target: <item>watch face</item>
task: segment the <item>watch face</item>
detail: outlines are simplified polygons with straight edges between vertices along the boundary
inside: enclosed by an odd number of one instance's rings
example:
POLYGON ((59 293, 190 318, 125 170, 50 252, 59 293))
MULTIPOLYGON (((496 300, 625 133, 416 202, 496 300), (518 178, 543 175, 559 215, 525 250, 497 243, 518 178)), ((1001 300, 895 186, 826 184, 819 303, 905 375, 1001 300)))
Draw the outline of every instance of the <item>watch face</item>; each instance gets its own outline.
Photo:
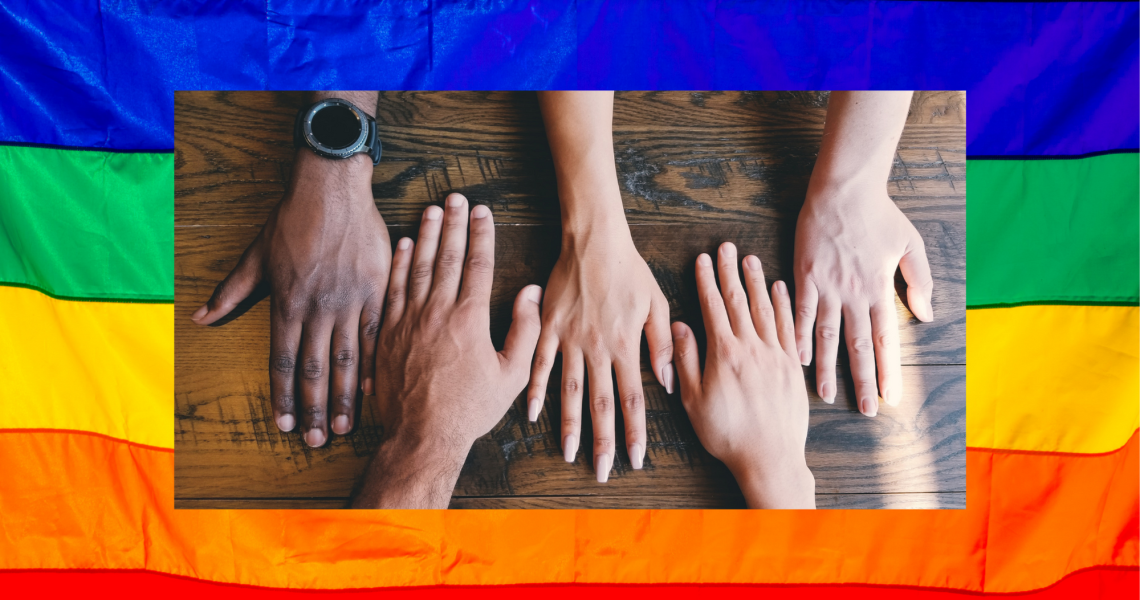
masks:
POLYGON ((311 122, 311 131, 313 136, 321 145, 334 150, 344 149, 357 142, 361 135, 363 125, 355 113, 349 107, 339 104, 333 104, 322 108, 313 115, 311 122))

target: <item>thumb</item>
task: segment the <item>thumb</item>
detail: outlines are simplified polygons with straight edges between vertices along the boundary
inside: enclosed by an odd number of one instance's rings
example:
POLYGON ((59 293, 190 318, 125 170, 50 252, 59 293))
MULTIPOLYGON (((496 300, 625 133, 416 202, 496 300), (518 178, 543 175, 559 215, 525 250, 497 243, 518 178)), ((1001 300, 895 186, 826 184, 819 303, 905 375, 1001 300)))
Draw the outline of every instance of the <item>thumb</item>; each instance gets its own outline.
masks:
POLYGON ((250 295, 262 280, 262 273, 259 246, 255 241, 242 256, 237 265, 221 283, 216 287, 212 296, 206 303, 191 315, 191 320, 200 325, 210 325, 228 314, 250 295))
POLYGON ((506 337, 503 350, 499 353, 501 362, 506 362, 505 368, 524 382, 529 378, 531 361, 538 341, 541 328, 540 304, 543 289, 537 285, 530 285, 523 288, 516 297, 511 325, 506 337))
POLYGON ((701 391, 701 376, 697 342, 693 333, 689 326, 682 322, 673 322, 672 331, 674 354, 674 362, 676 366, 680 387, 683 402, 696 397, 701 391))
POLYGON ((920 235, 915 231, 907 251, 900 260, 899 268, 907 284, 907 297, 909 308, 916 318, 924 322, 929 322, 934 319, 931 301, 933 282, 923 241, 920 235))

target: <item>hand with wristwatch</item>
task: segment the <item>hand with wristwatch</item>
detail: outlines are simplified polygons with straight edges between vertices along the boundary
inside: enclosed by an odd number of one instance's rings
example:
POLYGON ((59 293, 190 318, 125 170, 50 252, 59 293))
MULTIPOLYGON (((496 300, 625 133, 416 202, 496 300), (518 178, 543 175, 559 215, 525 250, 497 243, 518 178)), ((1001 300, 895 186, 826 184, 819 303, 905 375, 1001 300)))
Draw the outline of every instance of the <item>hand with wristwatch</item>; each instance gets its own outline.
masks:
POLYGON ((386 295, 392 252, 386 225, 373 201, 371 183, 373 166, 380 161, 381 149, 374 118, 369 114, 377 104, 376 92, 324 92, 314 94, 313 102, 299 112, 295 122, 294 140, 296 148, 292 177, 285 194, 229 275, 218 285, 209 301, 190 317, 197 325, 214 325, 259 291, 271 297, 269 373, 274 419, 280 431, 288 432, 298 428, 310 447, 324 446, 332 433, 347 434, 354 428, 358 391, 373 394, 375 345, 386 295))

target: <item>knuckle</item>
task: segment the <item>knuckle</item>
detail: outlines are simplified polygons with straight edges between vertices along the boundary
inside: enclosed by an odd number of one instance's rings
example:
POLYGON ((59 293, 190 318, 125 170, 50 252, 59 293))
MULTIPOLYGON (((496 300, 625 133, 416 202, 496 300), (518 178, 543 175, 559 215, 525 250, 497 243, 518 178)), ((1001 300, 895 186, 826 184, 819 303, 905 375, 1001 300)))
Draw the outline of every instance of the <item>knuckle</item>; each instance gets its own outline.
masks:
POLYGON ((296 362, 296 358, 293 354, 286 352, 281 352, 274 355, 271 360, 271 367, 272 371, 281 375, 290 376, 294 373, 296 362))
POLYGON ((728 304, 734 307, 738 307, 746 301, 746 296, 742 290, 732 288, 727 290, 725 294, 726 298, 725 299, 728 304))
POLYGON ((354 407, 355 395, 351 394, 340 394, 335 397, 334 401, 335 405, 342 409, 342 412, 348 412, 354 407))
POLYGON ((563 392, 564 396, 571 397, 580 394, 582 388, 579 380, 575 378, 566 378, 563 383, 563 392))
POLYGON ((311 421, 322 421, 325 415, 325 408, 317 403, 305 405, 302 413, 311 421))
POLYGON ((657 355, 659 359, 666 359, 674 355, 674 347, 672 343, 666 343, 660 347, 657 351, 657 355))
POLYGON ((347 369, 356 366, 356 357, 354 351, 347 349, 342 349, 337 351, 334 357, 338 368, 343 369, 347 369))
POLYGON ((858 336, 853 339, 849 349, 854 353, 860 355, 873 354, 874 346, 871 338, 864 336, 858 336))
POLYGON ((323 362, 318 357, 308 357, 303 361, 302 370, 302 374, 305 379, 310 380, 318 379, 324 374, 325 370, 323 362))
POLYGON ((273 399, 273 405, 278 412, 285 413, 292 413, 295 406, 295 399, 293 395, 289 393, 281 393, 273 399))
POLYGON ((536 370, 544 371, 552 366, 552 359, 546 355, 541 353, 536 353, 534 357, 534 366, 536 370))
POLYGON ((628 413, 636 413, 644 410, 645 403, 643 394, 640 392, 632 392, 625 395, 622 400, 623 409, 628 413))
POLYGON ((562 431, 565 433, 578 430, 580 428, 581 422, 580 418, 576 416, 563 416, 562 421, 562 431))
POLYGON ((881 347, 887 348, 891 346, 894 342, 894 335, 888 332, 882 333, 877 336, 877 341, 881 347))
POLYGON ((705 299, 705 304, 708 309, 714 311, 723 310, 725 306, 721 297, 716 294, 708 294, 705 299))
POLYGON ((463 259, 463 253, 451 249, 447 249, 440 252, 438 259, 438 263, 441 268, 454 268, 460 265, 463 259))
POLYGON ((433 266, 429 263, 422 263, 414 266, 411 272, 411 280, 422 282, 423 280, 430 279, 433 273, 433 266))
POLYGON ((760 304, 754 310, 756 318, 763 321, 770 321, 774 320, 774 311, 772 306, 767 304, 760 304))
POLYGON ((817 336, 820 340, 829 341, 833 341, 838 339, 838 328, 832 326, 825 325, 821 326, 817 326, 816 330, 817 336))
POLYGON ((594 330, 587 334, 585 346, 590 353, 595 356, 600 355, 606 351, 607 345, 605 338, 599 331, 594 330))
POLYGON ((605 394, 600 394, 592 396, 591 400, 591 406, 596 414, 606 414, 612 412, 614 407, 614 402, 612 396, 605 394))
MULTIPOLYGON (((403 303, 406 297, 406 293, 403 287, 395 288, 389 289, 387 296, 387 304, 390 312, 403 303)), ((377 325, 379 324, 379 320, 377 320, 377 325)))
POLYGON ((804 320, 809 320, 814 318, 814 310, 809 307, 805 306, 801 306, 796 309, 796 315, 799 319, 804 320))
POLYGON ((485 274, 491 272, 493 268, 493 262, 485 253, 475 253, 468 257, 467 270, 470 274, 485 274))

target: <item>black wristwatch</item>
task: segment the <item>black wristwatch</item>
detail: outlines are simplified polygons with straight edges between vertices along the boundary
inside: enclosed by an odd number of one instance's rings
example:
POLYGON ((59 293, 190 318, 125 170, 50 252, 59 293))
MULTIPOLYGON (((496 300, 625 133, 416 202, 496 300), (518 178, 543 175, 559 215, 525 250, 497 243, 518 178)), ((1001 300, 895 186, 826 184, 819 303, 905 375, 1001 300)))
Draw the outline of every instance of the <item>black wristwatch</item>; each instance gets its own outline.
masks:
POLYGON ((329 98, 316 103, 298 112, 295 122, 294 137, 295 148, 307 147, 320 156, 332 159, 346 159, 358 153, 367 153, 371 158, 374 166, 379 163, 381 156, 381 144, 378 138, 375 120, 349 101, 338 98, 329 98))

